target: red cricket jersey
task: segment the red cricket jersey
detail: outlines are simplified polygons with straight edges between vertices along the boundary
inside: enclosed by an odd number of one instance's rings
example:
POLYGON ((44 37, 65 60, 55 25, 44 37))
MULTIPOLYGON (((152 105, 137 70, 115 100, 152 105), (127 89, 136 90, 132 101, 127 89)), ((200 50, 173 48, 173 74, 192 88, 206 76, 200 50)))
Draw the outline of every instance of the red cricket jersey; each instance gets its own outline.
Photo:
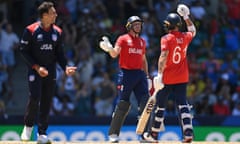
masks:
POLYGON ((117 45, 122 48, 121 49, 119 56, 119 63, 120 67, 126 69, 130 70, 143 69, 143 56, 145 53, 146 48, 146 44, 145 40, 140 37, 133 37, 132 35, 128 34, 124 34, 118 38, 115 45, 117 45))
POLYGON ((167 51, 169 51, 166 63, 166 65, 163 72, 163 83, 166 84, 171 84, 184 83, 189 81, 189 76, 187 58, 186 59, 187 50, 188 46, 191 41, 193 37, 192 33, 190 32, 180 32, 174 31, 168 34, 167 34, 161 38, 161 51, 169 50, 167 51))

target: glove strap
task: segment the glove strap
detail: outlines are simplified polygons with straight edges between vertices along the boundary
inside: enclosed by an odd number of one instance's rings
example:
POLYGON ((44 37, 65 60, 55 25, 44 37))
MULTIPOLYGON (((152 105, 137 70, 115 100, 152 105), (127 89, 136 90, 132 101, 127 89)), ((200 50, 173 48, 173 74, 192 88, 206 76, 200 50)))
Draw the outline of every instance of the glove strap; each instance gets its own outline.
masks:
POLYGON ((162 80, 162 73, 158 73, 158 78, 159 76, 162 80))
POLYGON ((190 16, 187 15, 183 16, 184 21, 185 20, 190 18, 188 17, 190 16))

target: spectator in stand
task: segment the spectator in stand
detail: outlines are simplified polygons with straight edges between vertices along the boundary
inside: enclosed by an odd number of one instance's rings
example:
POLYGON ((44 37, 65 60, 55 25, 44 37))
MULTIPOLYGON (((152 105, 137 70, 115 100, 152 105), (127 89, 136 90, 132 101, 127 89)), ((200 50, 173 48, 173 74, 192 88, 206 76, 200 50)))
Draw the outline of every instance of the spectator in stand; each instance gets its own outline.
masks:
POLYGON ((65 23, 69 21, 72 21, 70 13, 68 9, 65 4, 66 0, 58 0, 57 7, 56 5, 56 10, 58 14, 58 21, 63 21, 61 22, 65 23))
POLYGON ((64 76, 63 81, 63 85, 65 93, 66 94, 67 94, 72 102, 73 100, 74 102, 75 98, 77 92, 76 89, 78 86, 78 82, 76 76, 77 75, 72 75, 74 76, 64 76))
POLYGON ((193 2, 192 1, 192 5, 190 9, 191 10, 191 14, 192 14, 195 20, 195 21, 199 21, 201 24, 203 21, 203 20, 206 15, 206 11, 204 7, 204 6, 200 0, 197 0, 193 2))
POLYGON ((201 100, 195 103, 195 113, 198 115, 208 115, 214 113, 212 112, 213 110, 212 105, 209 105, 209 95, 205 95, 201 100))
POLYGON ((220 4, 218 3, 221 3, 221 0, 213 0, 209 1, 204 1, 204 7, 206 11, 206 12, 208 15, 212 15, 217 16, 219 10, 219 6, 220 4))
POLYGON ((120 34, 123 34, 125 31, 125 27, 121 24, 121 20, 117 18, 115 20, 114 18, 113 24, 111 28, 111 34, 112 32, 114 36, 116 36, 120 34))
POLYGON ((194 53, 190 53, 188 57, 189 62, 188 63, 189 71, 189 75, 192 76, 198 75, 199 72, 201 68, 201 66, 197 59, 197 55, 194 53))
POLYGON ((8 118, 8 116, 6 112, 6 109, 4 101, 0 99, 0 119, 2 117, 6 119, 8 118))
POLYGON ((240 116, 240 101, 238 99, 238 102, 236 102, 235 106, 232 111, 232 115, 235 116, 240 116))
POLYGON ((209 52, 208 55, 207 59, 204 61, 202 63, 201 71, 203 75, 206 79, 209 78, 212 82, 214 90, 218 81, 220 66, 220 62, 215 56, 213 52, 209 52))
POLYGON ((7 102, 8 104, 12 104, 13 89, 12 78, 13 71, 16 64, 15 57, 15 51, 18 45, 19 39, 17 35, 13 30, 12 25, 11 23, 5 23, 5 29, 2 30, 0 36, 1 34, 0 41, 0 52, 2 53, 2 57, 1 62, 2 60, 3 64, 7 66, 8 78, 7 84, 6 86, 8 94, 7 98, 7 102))
POLYGON ((237 53, 239 49, 240 45, 239 38, 240 40, 240 31, 238 27, 239 25, 237 26, 232 23, 234 22, 229 22, 227 26, 226 27, 222 29, 223 33, 224 40, 225 44, 225 48, 223 52, 226 53, 237 53))
POLYGON ((109 79, 109 75, 106 73, 104 73, 103 76, 103 81, 99 83, 99 91, 97 95, 96 96, 95 107, 96 115, 99 116, 110 116, 112 114, 113 110, 113 101, 117 94, 116 87, 114 83, 109 79))
POLYGON ((208 29, 209 35, 209 41, 211 42, 209 42, 211 47, 216 46, 216 45, 221 42, 219 42, 215 40, 217 35, 219 34, 219 23, 217 17, 213 15, 214 16, 210 16, 209 27, 209 31, 208 29))
POLYGON ((233 98, 231 97, 233 93, 233 91, 235 88, 235 86, 232 86, 229 81, 229 75, 227 73, 223 73, 221 77, 219 82, 216 88, 216 92, 215 92, 217 96, 218 97, 222 98, 222 103, 227 106, 231 111, 235 105, 232 101, 233 98))
POLYGON ((226 55, 225 53, 225 58, 222 64, 221 65, 220 70, 222 73, 226 73, 229 77, 229 81, 232 87, 233 86, 237 86, 238 80, 238 74, 240 73, 240 69, 238 59, 237 59, 235 54, 233 53, 227 53, 226 55))
POLYGON ((229 82, 229 75, 226 73, 224 73, 224 75, 223 73, 219 79, 219 82, 217 84, 215 93, 219 99, 220 97, 222 101, 222 102, 227 105, 230 106, 231 98, 231 90, 232 88, 229 82))
POLYGON ((238 0, 225 0, 226 6, 227 4, 228 11, 228 15, 227 19, 228 17, 230 21, 234 23, 233 24, 236 26, 239 26, 240 24, 240 1, 238 0))
POLYGON ((66 0, 65 3, 66 7, 71 15, 71 19, 73 23, 76 23, 78 17, 77 12, 78 0, 66 0))
MULTIPOLYGON (((5 94, 5 86, 6 88, 5 84, 7 83, 8 75, 6 68, 7 70, 7 68, 5 64, 4 65, 2 61, 0 61, 0 99, 3 99, 5 94)), ((2 57, 2 55, 0 51, 0 60, 2 57)))
POLYGON ((152 3, 152 7, 153 7, 157 17, 158 21, 161 22, 163 21, 168 13, 171 9, 171 6, 169 2, 165 0, 160 0, 162 1, 154 1, 153 5, 152 3))
POLYGON ((92 108, 94 104, 93 105, 91 97, 92 93, 92 92, 90 84, 85 83, 81 83, 76 95, 76 98, 74 102, 75 104, 75 113, 83 116, 88 116, 94 113, 93 108, 92 108))
POLYGON ((72 116, 74 112, 75 107, 73 102, 71 101, 70 97, 66 94, 63 96, 54 96, 52 104, 51 115, 69 116, 72 116))
POLYGON ((216 102, 213 106, 213 114, 216 115, 225 116, 229 116, 231 114, 229 106, 223 103, 224 100, 223 97, 218 97, 217 104, 216 102))

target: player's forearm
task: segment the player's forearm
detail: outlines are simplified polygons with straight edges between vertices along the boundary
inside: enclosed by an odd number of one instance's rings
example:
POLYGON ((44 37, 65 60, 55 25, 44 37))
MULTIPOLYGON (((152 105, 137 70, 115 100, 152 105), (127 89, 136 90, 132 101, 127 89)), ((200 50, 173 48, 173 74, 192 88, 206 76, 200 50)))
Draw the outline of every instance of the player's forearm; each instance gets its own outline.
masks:
POLYGON ((168 51, 163 51, 160 56, 159 58, 158 65, 158 73, 163 73, 165 66, 168 54, 168 51))
POLYGON ((117 53, 113 48, 110 52, 109 50, 109 55, 113 58, 115 58, 119 55, 117 53))
POLYGON ((192 19, 188 18, 184 20, 186 21, 185 22, 187 26, 188 31, 193 33, 193 36, 197 35, 196 34, 196 30, 195 26, 191 20, 192 19))
POLYGON ((148 67, 148 63, 146 57, 147 56, 143 56, 143 70, 146 74, 148 78, 149 76, 148 67))
POLYGON ((115 47, 109 51, 109 55, 113 58, 115 58, 119 55, 120 51, 120 47, 117 46, 115 47))

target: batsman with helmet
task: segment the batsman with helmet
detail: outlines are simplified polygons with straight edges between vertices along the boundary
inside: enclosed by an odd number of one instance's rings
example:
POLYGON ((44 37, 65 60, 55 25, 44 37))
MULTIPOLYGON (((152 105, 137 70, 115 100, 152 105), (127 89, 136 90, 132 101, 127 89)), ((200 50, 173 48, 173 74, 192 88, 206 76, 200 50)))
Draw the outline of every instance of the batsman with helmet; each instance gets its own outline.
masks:
POLYGON ((183 4, 179 4, 177 8, 177 13, 169 13, 164 22, 164 24, 169 33, 161 37, 161 53, 158 62, 158 75, 153 79, 154 89, 160 89, 157 94, 156 101, 156 107, 154 112, 155 114, 150 132, 145 132, 143 135, 144 138, 150 142, 157 142, 158 138, 158 133, 164 130, 164 114, 165 108, 168 98, 170 94, 175 98, 175 102, 179 113, 179 119, 182 131, 183 137, 183 142, 189 143, 192 142, 194 134, 193 133, 192 116, 190 113, 190 106, 187 102, 186 93, 187 84, 189 80, 189 76, 187 58, 187 52, 188 46, 191 41, 196 33, 196 29, 189 17, 190 12, 188 7, 183 4), (180 28, 182 24, 180 16, 182 16, 186 24, 188 32, 181 32, 180 28))
POLYGON ((140 36, 143 24, 143 20, 137 16, 131 16, 127 21, 126 28, 128 33, 119 36, 116 42, 114 48, 106 36, 102 37, 102 42, 101 40, 99 44, 100 48, 109 53, 112 58, 116 58, 119 54, 119 65, 121 69, 118 76, 118 80, 119 100, 117 104, 113 113, 111 122, 108 134, 110 142, 118 142, 119 138, 120 130, 122 126, 129 111, 131 105, 130 100, 130 96, 133 91, 134 93, 138 104, 139 116, 144 108, 148 99, 149 95, 148 87, 151 88, 151 80, 147 78, 149 73, 148 72, 148 65, 145 53, 146 53, 146 41, 142 38, 140 36))

